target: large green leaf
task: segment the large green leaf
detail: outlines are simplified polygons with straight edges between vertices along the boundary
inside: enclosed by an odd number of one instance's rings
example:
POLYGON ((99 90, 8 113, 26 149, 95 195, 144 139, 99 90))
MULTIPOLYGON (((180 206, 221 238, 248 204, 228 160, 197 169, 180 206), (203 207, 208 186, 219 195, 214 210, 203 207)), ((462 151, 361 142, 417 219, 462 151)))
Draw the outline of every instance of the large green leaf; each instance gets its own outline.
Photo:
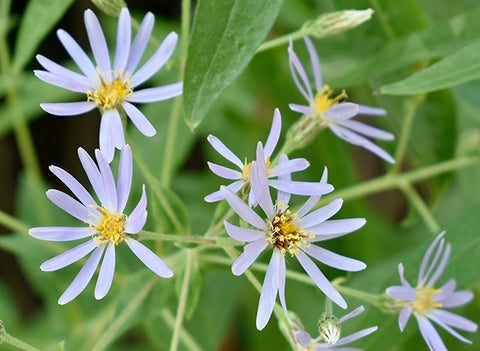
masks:
POLYGON ((281 6, 282 0, 274 0, 266 2, 261 2, 254 0, 226 0, 222 1, 208 0, 200 0, 197 5, 193 26, 187 61, 184 92, 184 106, 186 114, 186 121, 191 129, 195 129, 205 116, 212 104, 220 94, 245 68, 273 24, 281 6))
POLYGON ((19 71, 30 61, 43 38, 49 33, 52 28, 62 17, 66 11, 73 2, 73 0, 30 0, 28 3, 21 21, 16 40, 13 58, 13 65, 15 70, 19 71))
POLYGON ((385 85, 379 88, 379 92, 383 94, 400 95, 408 95, 419 94, 447 88, 480 78, 480 40, 468 45, 460 50, 456 53, 446 57, 435 64, 401 81, 385 85))
POLYGON ((433 26, 423 30, 418 31, 404 38, 395 41, 373 55, 367 60, 361 62, 350 70, 335 79, 339 85, 346 86, 356 85, 384 73, 418 61, 430 59, 451 54, 478 38, 478 29, 475 21, 480 17, 480 10, 476 10, 455 17, 440 25, 433 26))

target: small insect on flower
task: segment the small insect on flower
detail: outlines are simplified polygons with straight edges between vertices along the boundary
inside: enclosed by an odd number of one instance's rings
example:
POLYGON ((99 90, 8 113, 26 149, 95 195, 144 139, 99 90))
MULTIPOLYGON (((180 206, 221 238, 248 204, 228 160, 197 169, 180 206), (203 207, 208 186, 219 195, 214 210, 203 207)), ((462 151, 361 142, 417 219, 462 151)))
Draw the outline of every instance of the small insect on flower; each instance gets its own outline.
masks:
POLYGON ((342 324, 346 321, 363 313, 365 307, 361 306, 340 318, 338 318, 330 313, 323 313, 319 322, 319 336, 313 340, 309 333, 303 330, 298 330, 296 333, 296 340, 300 345, 308 350, 314 351, 327 350, 357 350, 361 351, 360 349, 354 348, 344 348, 343 346, 366 336, 376 331, 379 327, 375 326, 366 328, 345 337, 341 337, 342 331, 342 324))
POLYGON ((41 55, 37 55, 37 60, 47 71, 35 70, 35 76, 50 84, 75 92, 85 94, 86 101, 62 103, 44 103, 40 105, 46 112, 60 116, 69 116, 83 114, 97 107, 101 110, 102 115, 99 140, 100 148, 109 162, 112 160, 115 148, 120 149, 125 145, 125 141, 120 113, 122 109, 140 132, 148 137, 156 134, 156 130, 145 116, 133 103, 145 103, 165 100, 182 94, 183 83, 179 82, 159 87, 136 90, 136 88, 154 75, 170 58, 176 46, 177 34, 171 31, 157 50, 145 64, 137 70, 137 67, 144 52, 154 25, 154 17, 152 13, 147 13, 142 22, 135 38, 131 44, 131 18, 127 8, 123 8, 119 15, 116 48, 114 62, 112 67, 106 40, 99 22, 92 10, 85 10, 84 19, 88 37, 95 61, 94 64, 84 51, 68 33, 61 29, 56 32, 62 44, 83 74, 75 72, 63 67, 41 55))
POLYGON ((299 129, 296 133, 300 139, 304 139, 306 134, 310 138, 314 137, 322 128, 327 127, 340 138, 354 145, 361 146, 389 163, 396 162, 388 153, 370 140, 368 138, 383 140, 394 140, 393 134, 352 119, 358 115, 364 115, 381 116, 387 114, 384 109, 360 105, 343 101, 348 97, 344 90, 335 97, 332 89, 328 85, 324 85, 322 79, 320 61, 314 46, 310 39, 306 36, 305 41, 308 50, 313 71, 316 92, 314 95, 309 79, 301 62, 293 49, 293 44, 291 40, 288 50, 290 67, 294 81, 298 89, 308 102, 309 105, 289 104, 290 109, 303 114, 306 121, 300 120, 297 126, 292 126, 292 130, 299 129))
MULTIPOLYGON (((271 162, 271 157, 280 137, 281 129, 281 117, 279 109, 275 109, 271 128, 264 148, 261 143, 257 144, 257 149, 262 148, 256 152, 261 154, 266 166, 270 186, 282 191, 287 191, 299 195, 307 195, 311 194, 320 195, 332 191, 334 188, 327 184, 300 182, 291 181, 289 174, 306 169, 310 164, 305 158, 297 158, 273 165, 271 162)), ((250 178, 252 163, 247 161, 243 162, 215 136, 209 135, 207 139, 214 149, 227 160, 237 166, 239 170, 229 168, 216 164, 212 162, 208 162, 208 166, 214 174, 225 179, 235 180, 226 187, 235 193, 241 191, 242 195, 247 195, 250 207, 256 205, 256 201, 251 188, 250 178)), ((210 202, 216 202, 224 199, 224 193, 219 190, 210 194, 205 197, 205 201, 210 202)))
POLYGON ((445 232, 441 232, 434 240, 427 250, 421 263, 416 287, 412 287, 404 277, 403 263, 399 263, 398 270, 402 285, 387 288, 386 293, 392 298, 403 305, 398 320, 400 330, 403 331, 412 313, 415 317, 422 336, 431 351, 447 350, 440 336, 433 326, 432 321, 461 341, 467 343, 472 343, 453 329, 454 328, 469 332, 475 332, 478 327, 475 323, 463 317, 444 310, 444 308, 451 308, 465 305, 473 299, 473 293, 465 290, 456 291, 456 280, 452 278, 437 289, 435 285, 445 269, 451 252, 451 244, 445 244, 444 236, 445 232))
POLYGON ((71 191, 77 199, 63 192, 53 189, 47 191, 47 197, 57 206, 74 217, 87 224, 87 227, 38 227, 29 229, 29 234, 38 239, 49 241, 71 241, 91 237, 88 241, 44 262, 40 268, 44 271, 54 271, 65 267, 76 262, 91 253, 83 267, 70 285, 58 300, 58 304, 66 304, 78 296, 86 287, 92 278, 104 254, 95 289, 95 299, 102 299, 108 292, 112 284, 115 266, 115 247, 124 242, 132 251, 148 268, 161 277, 169 278, 173 275, 172 271, 164 262, 145 246, 132 237, 144 227, 147 217, 147 201, 144 187, 139 202, 132 212, 127 216, 124 211, 130 192, 132 177, 132 156, 130 148, 127 144, 121 151, 117 185, 106 158, 98 149, 95 153, 98 167, 85 150, 78 148, 78 154, 82 165, 90 182, 100 201, 100 206, 83 186, 70 174, 61 168, 54 166, 50 166, 51 172, 59 178, 71 191))
MULTIPOLYGON (((278 293, 284 312, 288 316, 285 300, 286 255, 295 256, 304 269, 323 293, 334 302, 343 308, 347 307, 345 300, 310 258, 309 255, 322 263, 335 268, 350 271, 358 271, 367 267, 363 262, 334 253, 314 244, 319 242, 348 234, 362 227, 366 221, 362 218, 327 220, 340 210, 343 201, 338 199, 318 209, 311 211, 322 195, 312 195, 298 211, 293 211, 289 208, 290 192, 278 191, 278 196, 274 205, 269 191, 267 169, 260 147, 257 151, 257 159, 253 164, 251 170, 251 185, 255 198, 265 214, 265 218, 260 217, 257 213, 227 187, 221 188, 226 200, 238 215, 256 229, 239 227, 226 221, 224 223, 227 234, 233 239, 248 243, 244 248, 243 252, 232 265, 232 274, 239 275, 244 273, 267 247, 272 248, 272 256, 264 280, 257 313, 256 323, 257 329, 262 330, 270 319, 278 293)), ((326 184, 327 180, 326 170, 319 184, 326 184)), ((280 163, 287 162, 288 158, 284 156, 280 158, 280 163)))

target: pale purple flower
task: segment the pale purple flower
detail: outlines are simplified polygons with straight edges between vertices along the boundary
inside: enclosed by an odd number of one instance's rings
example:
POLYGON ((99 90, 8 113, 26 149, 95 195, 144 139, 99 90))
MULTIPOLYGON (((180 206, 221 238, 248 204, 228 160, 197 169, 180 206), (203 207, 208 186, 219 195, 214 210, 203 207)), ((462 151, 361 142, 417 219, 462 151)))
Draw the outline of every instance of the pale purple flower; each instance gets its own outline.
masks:
POLYGON ((359 306, 358 308, 338 319, 332 315, 334 322, 327 321, 324 325, 319 325, 320 334, 317 338, 312 339, 309 333, 303 330, 298 330, 295 335, 298 343, 309 350, 314 351, 328 350, 347 351, 361 351, 361 349, 348 347, 346 348, 343 346, 362 338, 376 331, 379 327, 375 326, 366 328, 347 336, 340 338, 341 334, 341 324, 348 320, 361 314, 364 310, 364 306, 359 306))
POLYGON ((326 126, 335 134, 342 139, 352 144, 360 146, 368 150, 391 164, 396 161, 388 153, 373 142, 369 138, 384 140, 394 140, 393 134, 352 119, 358 115, 364 115, 381 116, 386 114, 385 109, 360 105, 349 102, 340 102, 347 97, 344 91, 336 97, 332 97, 333 92, 328 85, 323 85, 321 71, 320 60, 312 42, 308 37, 304 38, 310 57, 314 79, 316 92, 314 93, 305 69, 295 52, 294 53, 292 40, 288 49, 290 67, 294 81, 298 89, 308 102, 308 105, 292 104, 288 105, 293 111, 308 115, 312 115, 318 118, 319 123, 326 126))
POLYGON ((125 144, 122 122, 119 111, 122 109, 141 133, 147 136, 153 136, 157 131, 141 111, 132 103, 145 103, 165 100, 182 94, 183 83, 179 82, 159 87, 136 90, 136 88, 154 75, 166 62, 171 56, 176 46, 177 34, 171 31, 154 54, 141 68, 137 67, 144 52, 154 25, 154 17, 152 13, 147 13, 142 22, 134 40, 131 43, 131 18, 127 8, 123 8, 119 16, 115 56, 112 66, 106 41, 98 19, 90 9, 85 10, 84 19, 87 33, 94 59, 94 63, 72 37, 62 29, 57 31, 58 38, 82 73, 78 73, 63 67, 41 55, 37 55, 37 60, 47 71, 35 70, 35 75, 45 82, 68 90, 86 95, 86 101, 61 103, 44 103, 40 105, 46 112, 60 116, 69 116, 83 114, 97 107, 102 111, 99 141, 100 149, 105 155, 108 161, 112 160, 115 148, 121 149, 125 144))
MULTIPOLYGON (((244 273, 267 247, 272 247, 273 253, 265 277, 258 307, 256 322, 257 329, 263 329, 270 318, 275 302, 278 293, 282 307, 288 316, 285 300, 285 257, 286 253, 296 257, 300 264, 315 283, 331 300, 343 308, 347 307, 346 302, 309 256, 313 257, 322 263, 332 267, 348 271, 358 271, 367 267, 363 262, 340 255, 313 244, 319 242, 345 235, 362 227, 366 221, 362 218, 327 220, 340 210, 343 201, 338 199, 318 209, 311 211, 321 196, 317 195, 310 197, 297 212, 292 212, 288 207, 290 192, 279 191, 276 203, 274 204, 269 191, 267 171, 263 154, 257 152, 257 160, 253 163, 251 171, 251 186, 255 197, 267 218, 261 217, 226 186, 222 186, 221 190, 229 204, 237 214, 254 228, 245 228, 234 225, 226 221, 224 223, 226 231, 230 237, 236 240, 248 243, 244 248, 243 252, 232 265, 232 274, 239 275, 244 273)), ((327 181, 327 174, 326 169, 319 183, 324 185, 327 181)), ((285 155, 281 157, 280 162, 288 162, 285 155)), ((288 174, 281 177, 287 179, 291 176, 288 174)))
MULTIPOLYGON (((333 186, 326 184, 299 182, 295 182, 285 178, 279 179, 270 179, 276 177, 280 178, 291 173, 303 170, 309 166, 309 162, 303 158, 297 158, 273 165, 270 164, 270 159, 279 139, 281 131, 281 115, 279 110, 275 109, 271 128, 264 148, 261 143, 257 143, 257 155, 260 151, 266 165, 270 186, 282 191, 286 191, 298 195, 321 195, 333 191, 333 186)), ((247 162, 247 158, 244 163, 226 146, 215 136, 209 135, 207 139, 214 149, 227 160, 237 166, 239 170, 228 168, 208 161, 208 166, 214 174, 225 179, 233 180, 235 181, 227 186, 232 191, 236 193, 242 189, 248 193, 248 201, 250 206, 256 205, 256 201, 250 186, 250 173, 253 162, 247 162)), ((210 202, 216 202, 224 199, 224 193, 219 190, 210 194, 205 197, 205 201, 210 202)))
POLYGON ((66 304, 78 296, 87 286, 94 274, 104 253, 103 261, 100 268, 94 294, 96 299, 102 299, 109 290, 113 279, 115 264, 115 247, 124 241, 136 256, 150 269, 159 276, 167 278, 172 276, 173 272, 164 262, 145 246, 133 238, 133 234, 137 234, 144 227, 147 217, 147 201, 144 187, 140 200, 129 216, 123 213, 129 196, 132 178, 132 156, 130 147, 126 144, 121 152, 117 184, 105 156, 99 150, 95 151, 98 167, 93 160, 84 149, 79 148, 78 153, 81 163, 101 205, 99 205, 89 193, 71 174, 56 166, 50 166, 50 170, 69 188, 76 198, 58 190, 52 189, 47 191, 47 197, 57 206, 74 217, 86 223, 87 227, 37 227, 29 230, 29 234, 38 239, 49 241, 71 241, 80 239, 89 238, 89 240, 63 253, 44 262, 40 268, 44 271, 55 271, 76 262, 91 253, 84 265, 70 285, 58 300, 58 304, 66 304))
POLYGON ((474 333, 478 327, 475 323, 463 317, 442 309, 462 306, 473 300, 473 293, 465 290, 456 291, 456 281, 452 278, 437 289, 435 285, 445 269, 451 252, 451 244, 445 244, 444 236, 445 232, 441 232, 435 239, 427 250, 421 263, 416 287, 412 287, 404 277, 404 269, 401 262, 398 267, 401 282, 402 286, 393 286, 386 289, 387 294, 392 298, 404 304, 399 316, 398 321, 402 333, 412 313, 416 318, 421 334, 430 350, 435 351, 447 350, 438 333, 431 322, 432 321, 461 341, 467 343, 472 343, 452 328, 474 333))

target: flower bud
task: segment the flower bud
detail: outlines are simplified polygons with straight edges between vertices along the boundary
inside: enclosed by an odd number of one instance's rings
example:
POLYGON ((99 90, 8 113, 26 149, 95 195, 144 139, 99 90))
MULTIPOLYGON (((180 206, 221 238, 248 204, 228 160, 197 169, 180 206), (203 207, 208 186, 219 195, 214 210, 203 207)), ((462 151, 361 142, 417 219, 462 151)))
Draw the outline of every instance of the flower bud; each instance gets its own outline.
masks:
POLYGON ((326 343, 331 344, 335 344, 340 337, 341 333, 341 327, 337 317, 330 313, 326 312, 322 314, 318 323, 319 334, 326 343))
POLYGON ((121 0, 92 0, 93 3, 102 11, 106 14, 111 16, 118 17, 123 7, 127 7, 125 1, 121 0))

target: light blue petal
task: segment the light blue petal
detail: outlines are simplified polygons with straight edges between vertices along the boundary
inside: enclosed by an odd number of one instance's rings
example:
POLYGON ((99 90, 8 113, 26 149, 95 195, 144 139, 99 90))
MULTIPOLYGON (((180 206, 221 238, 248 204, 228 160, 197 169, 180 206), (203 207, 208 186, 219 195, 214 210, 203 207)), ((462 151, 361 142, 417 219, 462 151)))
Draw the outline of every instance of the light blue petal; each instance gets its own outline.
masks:
POLYGON ((117 34, 116 49, 114 63, 114 71, 118 72, 123 71, 127 63, 130 51, 131 33, 131 18, 129 12, 127 8, 122 8, 119 16, 118 23, 117 34))
POLYGON ((93 232, 89 227, 36 227, 30 229, 29 233, 31 236, 41 240, 50 241, 56 241, 60 242, 67 241, 71 241, 81 239, 92 236, 93 232))
POLYGON ((152 88, 148 88, 135 91, 130 95, 128 96, 127 101, 135 103, 147 103, 161 101, 165 100, 182 95, 183 89, 183 81, 159 87, 152 88))
POLYGON ((254 229, 246 228, 239 227, 228 222, 224 221, 225 228, 228 235, 235 240, 243 242, 250 242, 262 239, 265 239, 265 234, 263 231, 259 231, 254 229))
POLYGON ((271 128, 265 143, 264 154, 264 158, 270 158, 277 144, 280 137, 282 123, 281 119, 281 115, 279 109, 275 107, 271 128))
POLYGON ((156 130, 149 120, 146 117, 138 108, 126 101, 121 104, 127 115, 140 132, 145 136, 150 137, 156 134, 156 130))
POLYGON ((96 108, 96 104, 92 102, 83 101, 81 102, 54 103, 41 103, 40 106, 44 111, 53 115, 62 116, 74 116, 82 114, 90 111, 96 108))
POLYGON ((167 266, 163 260, 162 260, 149 249, 145 246, 139 242, 131 238, 126 241, 129 247, 132 251, 143 263, 147 267, 159 276, 165 278, 169 278, 173 276, 173 271, 167 266))
POLYGON ((61 29, 57 31, 57 35, 62 44, 66 50, 73 60, 84 74, 89 78, 92 84, 97 76, 97 72, 89 57, 88 57, 84 51, 72 37, 65 31, 61 29))
POLYGON ((130 50, 128 61, 126 66, 125 71, 132 73, 136 68, 143 54, 151 34, 154 24, 154 15, 150 12, 148 12, 142 21, 130 50))
POLYGON ((92 209, 87 207, 69 195, 55 189, 51 189, 46 192, 46 194, 50 201, 63 210, 72 216, 88 224, 91 218, 92 209))
POLYGON ((262 238, 245 245, 243 253, 235 260, 231 268, 233 274, 238 276, 244 273, 255 261, 268 245, 268 242, 264 239, 266 238, 262 238))
POLYGON ((119 164, 118 169, 117 194, 117 204, 116 208, 119 213, 123 213, 130 193, 132 178, 132 154, 131 149, 129 145, 125 145, 121 152, 119 164))
POLYGON ((125 228, 125 232, 131 234, 135 234, 142 230, 146 222, 147 216, 146 205, 147 207, 147 200, 145 190, 145 186, 143 186, 142 191, 142 195, 137 205, 129 216, 128 216, 125 228))
POLYGON ((82 203, 87 207, 92 205, 96 205, 95 201, 86 189, 69 173, 61 168, 52 165, 48 169, 63 182, 82 203))
POLYGON ((109 82, 111 81, 111 66, 108 48, 103 32, 97 17, 95 15, 91 9, 87 9, 84 14, 84 20, 88 38, 90 43, 91 49, 98 67, 101 73, 107 77, 109 82))
POLYGON ((253 226, 259 229, 264 230, 266 229, 266 224, 262 218, 256 213, 245 203, 234 193, 227 187, 223 186, 222 185, 220 189, 228 203, 237 214, 246 221, 253 226))
POLYGON ((305 252, 319 261, 331 267, 338 269, 354 272, 362 270, 366 268, 366 264, 358 260, 354 259, 334 253, 321 247, 314 245, 312 245, 305 249, 305 252))
POLYGON ((257 313, 256 322, 256 326, 258 330, 263 330, 270 318, 274 307, 277 293, 278 289, 279 279, 279 261, 277 256, 273 255, 268 266, 261 292, 257 313))
POLYGON ((113 280, 115 269, 115 244, 109 243, 107 247, 103 261, 100 269, 95 288, 94 295, 97 300, 102 299, 107 294, 110 289, 113 280))
MULTIPOLYGON (((55 271, 65 267, 79 260, 84 257, 89 253, 96 248, 96 242, 92 239, 71 249, 44 262, 42 264, 39 268, 43 271, 55 271)), ((92 234, 92 232, 89 233, 92 234)))

